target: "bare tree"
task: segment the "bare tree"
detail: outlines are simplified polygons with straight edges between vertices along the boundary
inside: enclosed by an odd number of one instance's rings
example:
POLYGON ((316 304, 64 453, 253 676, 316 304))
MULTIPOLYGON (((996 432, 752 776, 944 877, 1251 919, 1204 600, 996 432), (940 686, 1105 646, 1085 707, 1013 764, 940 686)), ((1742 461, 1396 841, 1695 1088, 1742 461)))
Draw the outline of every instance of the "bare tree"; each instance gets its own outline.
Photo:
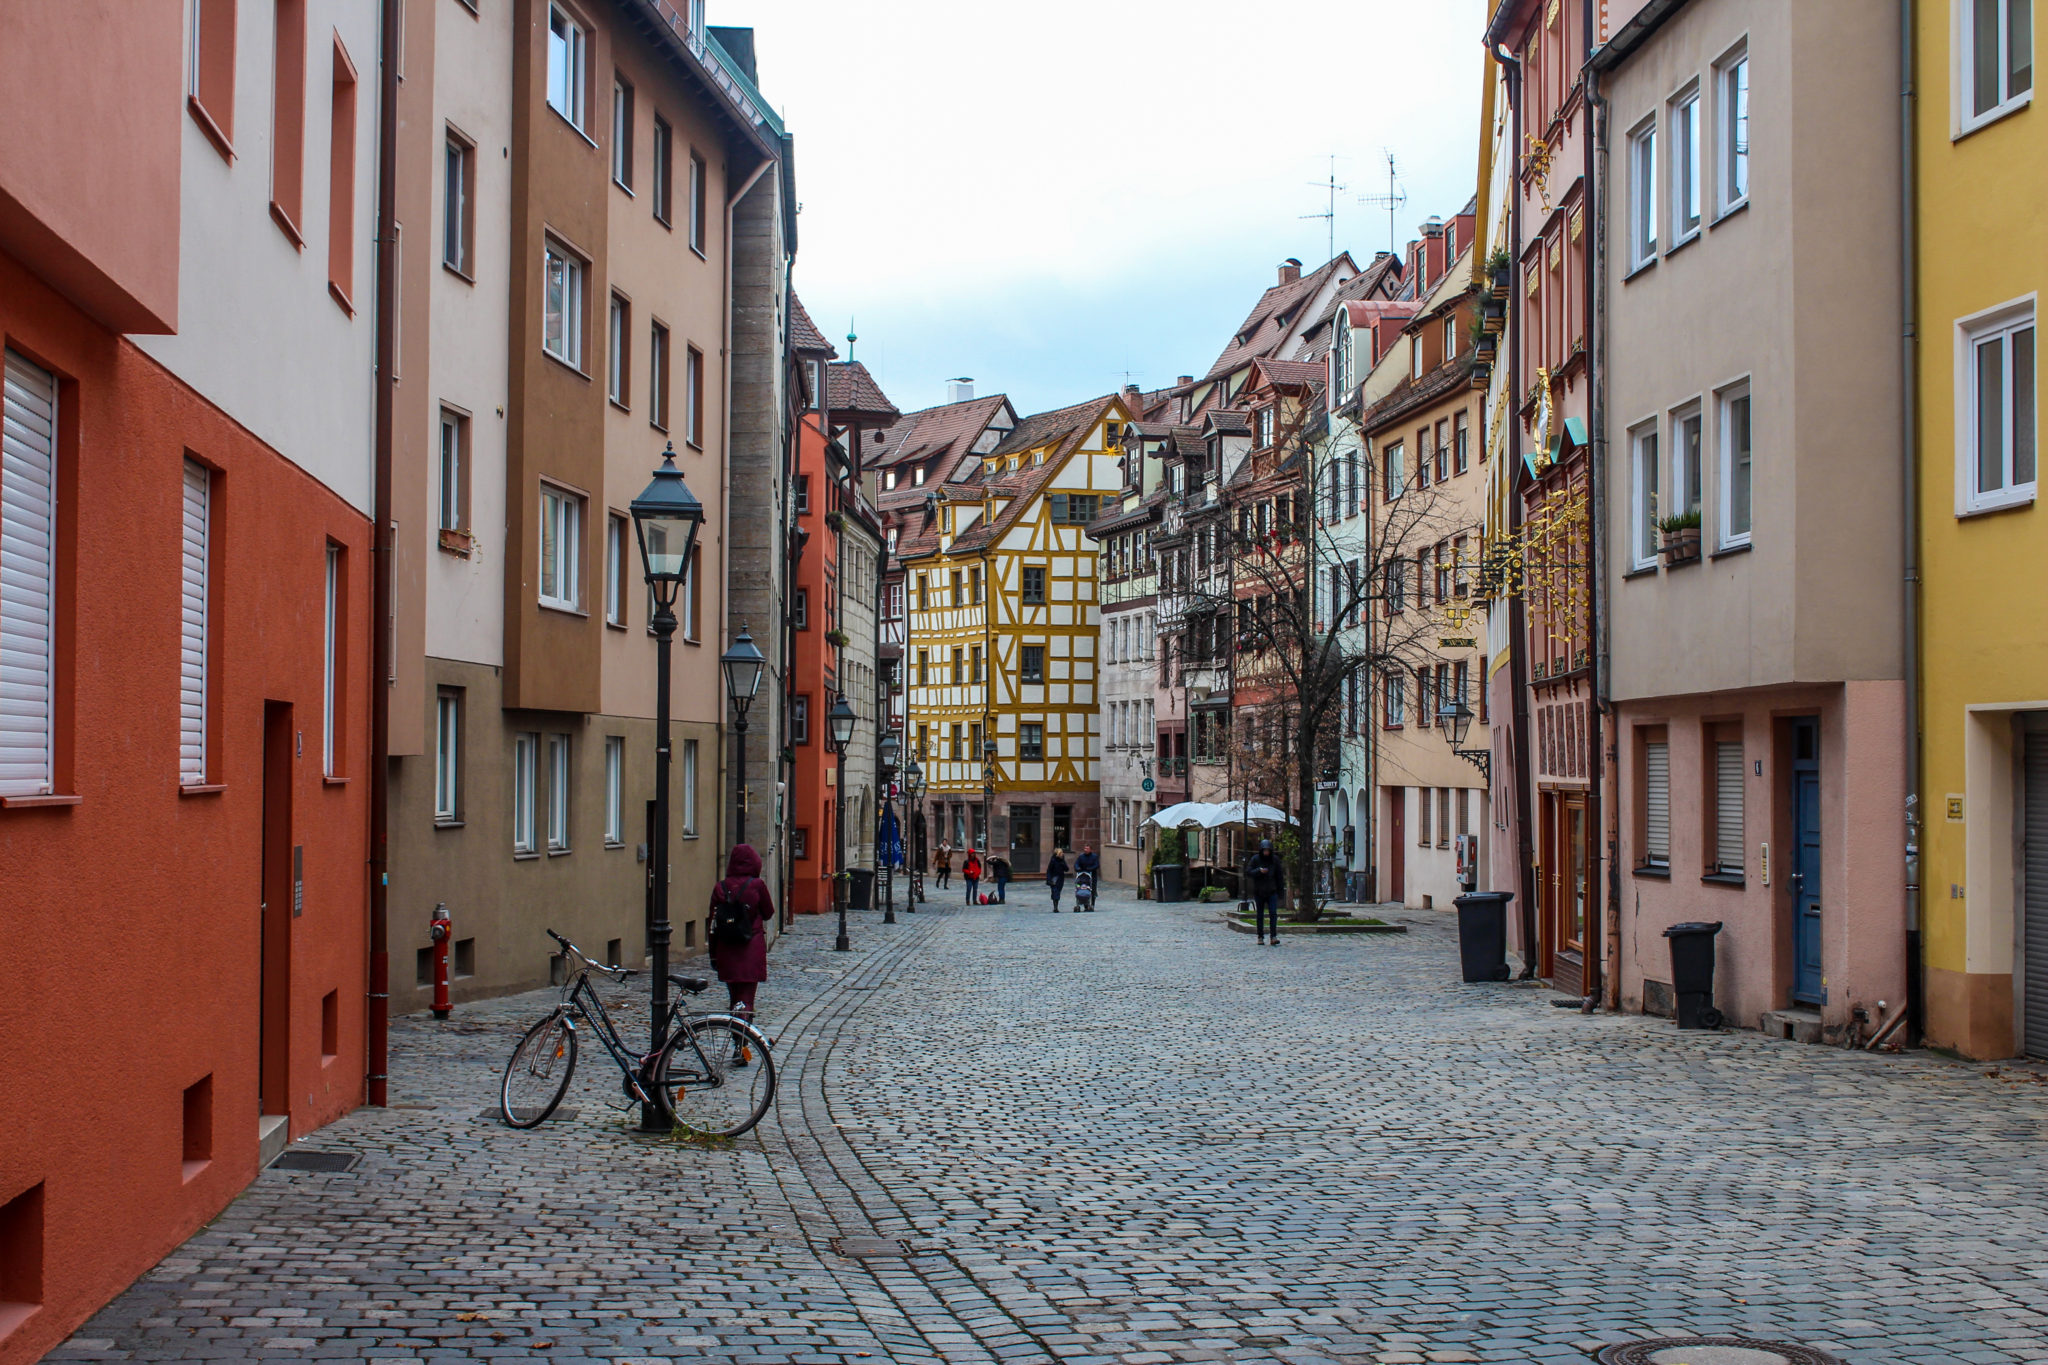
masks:
MULTIPOLYGON (((1290 811, 1303 835, 1292 843, 1287 871, 1296 922, 1318 917, 1311 826, 1318 777, 1337 762, 1347 708, 1370 744, 1376 703, 1390 678, 1405 679, 1443 660, 1436 647, 1445 625, 1442 607, 1475 607, 1476 562, 1447 562, 1443 594, 1424 575, 1436 574, 1438 548, 1462 535, 1477 543, 1479 528, 1433 485, 1407 485, 1402 470, 1388 471, 1379 448, 1361 448, 1351 461, 1317 460, 1308 422, 1315 404, 1304 399, 1278 436, 1267 467, 1226 493, 1224 501, 1232 530, 1226 585, 1196 589, 1184 619, 1210 618, 1209 641, 1221 633, 1230 653, 1233 715, 1227 747, 1234 786, 1290 811), (1342 534, 1343 519, 1330 514, 1356 488, 1365 492, 1367 528, 1361 545, 1342 534)), ((1183 642, 1181 653, 1199 663, 1202 645, 1183 642)))

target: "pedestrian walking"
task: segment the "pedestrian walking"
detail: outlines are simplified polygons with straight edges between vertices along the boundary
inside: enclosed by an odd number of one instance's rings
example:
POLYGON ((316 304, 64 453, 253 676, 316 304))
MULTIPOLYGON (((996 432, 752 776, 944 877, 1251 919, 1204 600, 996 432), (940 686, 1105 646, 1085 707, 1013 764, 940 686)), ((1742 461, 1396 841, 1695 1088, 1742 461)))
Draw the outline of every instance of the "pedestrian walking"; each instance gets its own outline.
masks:
POLYGON ((1285 876, 1284 867, 1269 839, 1261 839, 1257 850, 1246 861, 1242 870, 1242 883, 1255 906, 1255 930, 1260 946, 1279 946, 1278 907, 1285 890, 1285 876), (1267 937, 1269 921, 1271 938, 1269 945, 1267 937))
POLYGON ((1006 889, 1012 877, 1012 868, 1008 859, 1000 854, 993 854, 990 859, 989 870, 996 888, 996 903, 1007 904, 1006 889))
POLYGON ((1095 905, 1095 891, 1100 877, 1100 859, 1091 845, 1084 845, 1083 851, 1075 861, 1074 870, 1076 881, 1076 910, 1093 912, 1095 905), (1083 878, 1086 878, 1086 897, 1082 892, 1083 878))
POLYGON ((1055 849, 1047 865, 1045 876, 1051 899, 1053 912, 1060 913, 1060 902, 1065 880, 1071 869, 1062 854, 1062 850, 1055 849))
POLYGON ((952 865, 950 847, 942 844, 934 857, 933 870, 936 880, 936 886, 940 889, 948 889, 952 865))
MULTIPOLYGON (((776 912, 768 886, 760 877, 762 859, 750 844, 737 844, 730 850, 725 878, 714 887, 711 898, 707 941, 713 968, 728 988, 730 1012, 750 1020, 755 1013, 757 989, 767 978, 767 942, 764 925, 774 920, 776 912)), ((751 1060, 747 1047, 737 1046, 733 1065, 744 1066, 751 1060)))
POLYGON ((983 866, 976 851, 968 849, 962 870, 965 887, 965 900, 969 906, 977 903, 978 886, 983 872, 983 866))

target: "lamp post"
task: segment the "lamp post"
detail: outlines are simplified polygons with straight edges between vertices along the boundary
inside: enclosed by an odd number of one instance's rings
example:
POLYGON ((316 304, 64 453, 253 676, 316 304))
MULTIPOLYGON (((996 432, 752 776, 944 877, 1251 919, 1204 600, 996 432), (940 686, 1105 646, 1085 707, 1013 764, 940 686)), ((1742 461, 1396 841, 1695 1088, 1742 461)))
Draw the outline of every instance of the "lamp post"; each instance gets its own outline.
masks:
POLYGON ((847 901, 846 842, 844 828, 844 758, 859 718, 841 692, 828 712, 829 737, 837 759, 834 819, 835 845, 835 869, 834 884, 838 913, 838 930, 835 951, 850 951, 846 917, 847 901))
POLYGON ((924 789, 924 773, 920 764, 914 756, 904 772, 904 791, 911 816, 913 836, 908 860, 907 911, 914 913, 922 890, 922 879, 925 854, 925 820, 922 804, 924 789))
POLYGON ((747 803, 746 736, 748 727, 747 712, 756 695, 765 670, 766 661, 743 624, 740 634, 720 659, 728 700, 734 712, 734 729, 736 737, 737 803, 734 844, 744 843, 747 803))
MULTIPOLYGON (((891 787, 900 750, 900 740, 891 732, 885 731, 878 743, 878 763, 884 810, 891 819, 894 815, 891 787)), ((882 847, 881 851, 881 873, 884 879, 884 924, 896 924, 893 896, 893 875, 895 860, 892 848, 882 847)), ((899 823, 895 835, 895 847, 901 848, 902 835, 899 823)))
MULTIPOLYGON (((995 793, 997 742, 990 737, 983 744, 984 765, 983 770, 983 803, 981 841, 981 851, 984 864, 988 861, 992 851, 993 817, 993 798, 995 793)), ((990 731, 992 735, 994 717, 988 717, 990 731)))
MULTIPOLYGON (((668 1009, 668 965, 671 928, 668 911, 668 861, 671 758, 670 709, 672 640, 677 624, 673 606, 689 574, 694 545, 705 516, 701 501, 690 491, 675 464, 672 442, 646 490, 630 504, 644 575, 656 606, 652 624, 657 646, 657 731, 655 817, 650 839, 650 874, 653 880, 649 937, 653 961, 650 1050, 657 1054, 665 1044, 668 1009)), ((642 1104, 642 1131, 665 1131, 669 1126, 656 1104, 642 1104)))

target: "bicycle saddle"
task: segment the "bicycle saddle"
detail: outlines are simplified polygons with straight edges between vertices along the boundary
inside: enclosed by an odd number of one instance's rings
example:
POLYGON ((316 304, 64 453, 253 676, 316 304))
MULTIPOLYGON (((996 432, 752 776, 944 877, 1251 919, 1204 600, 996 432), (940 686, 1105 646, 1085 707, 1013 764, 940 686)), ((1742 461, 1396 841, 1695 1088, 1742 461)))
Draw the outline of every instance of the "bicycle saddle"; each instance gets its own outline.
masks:
POLYGON ((701 978, 686 978, 670 974, 669 981, 686 993, 693 994, 701 993, 708 988, 708 982, 701 978))

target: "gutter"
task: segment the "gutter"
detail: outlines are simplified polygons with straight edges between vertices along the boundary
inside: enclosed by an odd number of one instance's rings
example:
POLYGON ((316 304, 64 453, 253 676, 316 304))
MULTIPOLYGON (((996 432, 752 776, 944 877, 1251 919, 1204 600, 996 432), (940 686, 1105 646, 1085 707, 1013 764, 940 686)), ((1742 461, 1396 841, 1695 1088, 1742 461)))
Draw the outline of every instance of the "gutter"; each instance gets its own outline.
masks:
MULTIPOLYGON (((1613 748, 1612 701, 1609 690, 1611 632, 1609 618, 1606 535, 1608 449, 1604 363, 1606 291, 1603 286, 1604 250, 1602 189, 1608 162, 1608 108, 1599 86, 1600 69, 1589 60, 1583 74, 1589 123, 1585 154, 1586 212, 1591 235, 1587 281, 1589 428, 1589 604, 1592 615, 1592 704, 1589 727, 1589 829, 1598 831, 1603 843, 1593 884, 1604 892, 1605 904, 1598 907, 1602 942, 1594 977, 1583 989, 1589 1006, 1597 995, 1608 1009, 1618 1010, 1620 1002, 1620 921, 1618 772, 1610 776, 1613 748)), ((1585 32, 1591 42, 1594 0, 1584 0, 1585 32)), ((1657 22, 1677 10, 1685 0, 1669 0, 1657 22)))
POLYGON ((388 1102, 389 973, 388 846, 390 677, 394 660, 392 495, 395 431, 396 292, 399 263, 396 250, 397 102, 402 0, 381 0, 376 258, 374 443, 372 552, 373 594, 369 711, 371 746, 368 779, 369 954, 366 1067, 367 1104, 383 1108, 388 1102))
POLYGON ((1920 495, 1917 387, 1920 369, 1917 327, 1917 162, 1915 136, 1917 96, 1916 73, 1916 0, 1899 0, 1900 51, 1901 339, 1903 546, 1903 673, 1905 685, 1906 846, 1905 883, 1907 1026, 1911 1037, 1924 1037, 1925 987, 1921 924, 1921 832, 1923 827, 1921 701, 1920 495))

